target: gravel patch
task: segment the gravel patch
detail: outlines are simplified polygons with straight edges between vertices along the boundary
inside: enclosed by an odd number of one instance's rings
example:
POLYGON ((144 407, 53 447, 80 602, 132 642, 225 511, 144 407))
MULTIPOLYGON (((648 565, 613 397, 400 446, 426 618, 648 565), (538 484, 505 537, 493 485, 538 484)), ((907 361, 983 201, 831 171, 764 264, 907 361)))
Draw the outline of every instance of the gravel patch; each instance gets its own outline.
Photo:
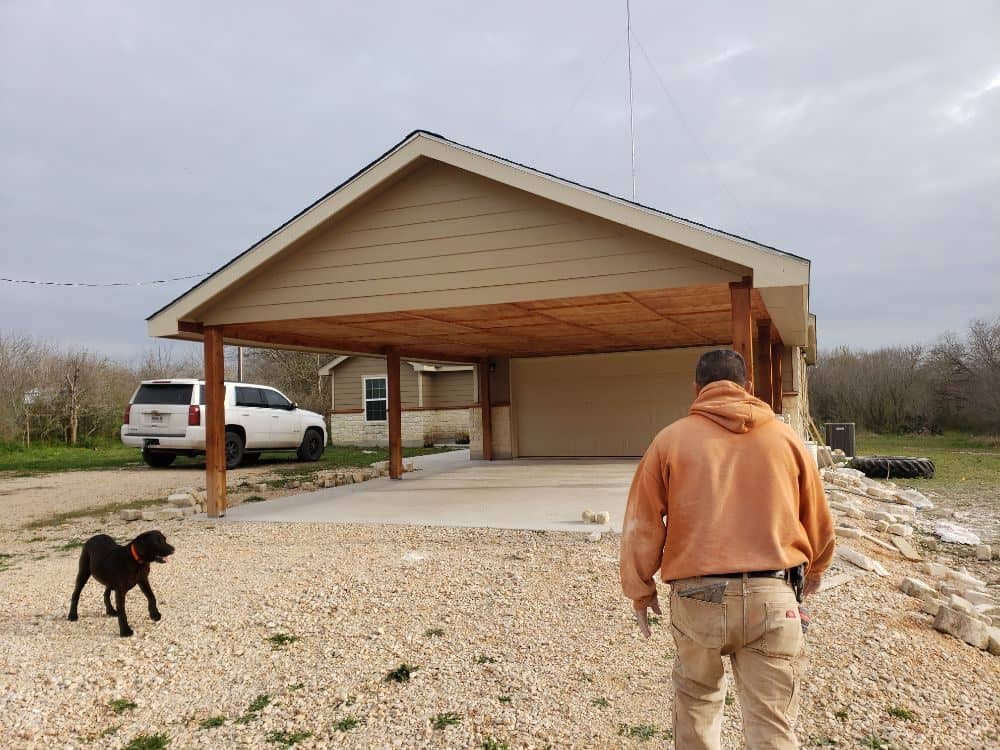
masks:
MULTIPOLYGON (((124 541, 149 525, 83 520, 52 529, 0 532, 0 597, 0 734, 11 748, 121 748, 139 733, 170 735, 170 748, 299 748, 480 748, 492 737, 496 748, 614 748, 670 746, 672 641, 665 616, 649 641, 640 638, 618 587, 617 536, 589 542, 584 535, 465 529, 180 521, 159 524, 178 550, 169 564, 154 567, 151 579, 164 620, 150 622, 141 592, 131 591, 128 602, 134 638, 120 639, 114 620, 104 617, 100 589, 92 581, 83 592, 78 623, 65 620, 78 550, 66 544, 103 530, 124 541), (388 673, 408 672, 408 680, 387 680, 388 673)), ((1000 660, 932 630, 918 602, 894 589, 913 567, 873 547, 865 550, 890 570, 886 578, 862 574, 806 603, 815 621, 808 634, 811 664, 803 689, 799 733, 804 746, 858 747, 873 736, 893 748, 996 748, 1000 710, 1000 660)), ((724 748, 742 748, 737 701, 725 707, 724 748)))

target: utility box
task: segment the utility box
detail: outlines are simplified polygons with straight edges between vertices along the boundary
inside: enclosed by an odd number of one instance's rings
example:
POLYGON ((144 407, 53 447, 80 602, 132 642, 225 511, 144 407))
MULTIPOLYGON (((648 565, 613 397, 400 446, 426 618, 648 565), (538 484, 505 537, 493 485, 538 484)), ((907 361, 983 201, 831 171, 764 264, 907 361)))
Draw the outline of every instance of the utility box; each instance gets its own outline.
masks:
POLYGON ((840 449, 849 457, 855 457, 855 423, 825 423, 825 438, 827 446, 832 450, 840 449))

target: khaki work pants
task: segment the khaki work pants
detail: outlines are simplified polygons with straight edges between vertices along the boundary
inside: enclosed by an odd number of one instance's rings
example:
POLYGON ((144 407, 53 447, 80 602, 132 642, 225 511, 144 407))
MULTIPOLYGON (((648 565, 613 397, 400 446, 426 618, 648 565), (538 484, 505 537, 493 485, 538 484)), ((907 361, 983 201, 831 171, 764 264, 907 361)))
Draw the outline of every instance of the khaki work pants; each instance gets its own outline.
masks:
POLYGON ((670 605, 671 627, 677 650, 673 671, 675 747, 679 750, 719 750, 725 696, 723 656, 730 656, 742 712, 746 745, 751 750, 799 748, 793 729, 801 674, 805 662, 803 633, 794 592, 783 579, 746 577, 738 578, 692 578, 672 582, 670 605), (703 600, 722 593, 712 587, 725 585, 721 603, 703 600))

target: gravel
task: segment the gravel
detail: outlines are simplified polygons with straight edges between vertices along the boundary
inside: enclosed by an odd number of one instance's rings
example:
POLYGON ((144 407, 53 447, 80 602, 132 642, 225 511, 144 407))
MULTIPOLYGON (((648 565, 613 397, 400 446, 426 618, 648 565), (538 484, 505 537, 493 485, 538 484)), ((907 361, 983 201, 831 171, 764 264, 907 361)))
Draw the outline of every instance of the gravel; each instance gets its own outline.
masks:
MULTIPOLYGON (((0 551, 9 554, 0 580, 0 733, 9 748, 120 748, 139 733, 166 732, 173 748, 275 748, 299 736, 298 748, 479 748, 489 736, 514 748, 669 747, 672 643, 666 616, 649 641, 640 638, 617 585, 617 535, 589 542, 585 535, 487 530, 167 520, 159 525, 178 550, 169 564, 155 567, 151 576, 164 620, 150 622, 141 592, 128 597, 133 639, 120 639, 114 620, 102 616, 101 590, 92 582, 83 592, 78 623, 65 620, 78 551, 63 545, 103 530, 122 540, 149 525, 85 519, 49 530, 0 532, 0 551), (414 669, 405 683, 384 679, 404 663, 414 669), (259 695, 271 696, 269 704, 251 713, 248 708, 259 695), (222 716, 222 726, 202 728, 202 721, 222 716), (438 722, 433 719, 451 712, 459 723, 438 722), (115 700, 137 704, 115 714, 115 700)), ((847 583, 815 596, 807 605, 815 621, 808 634, 811 664, 803 688, 799 734, 807 748, 829 740, 851 748, 874 736, 897 748, 996 748, 1000 710, 1000 660, 932 630, 917 601, 894 589, 914 567, 872 547, 864 549, 890 569, 885 579, 861 572, 847 583), (889 715, 890 708, 913 712, 912 720, 889 715)), ((725 706, 724 748, 742 747, 738 702, 725 706)))

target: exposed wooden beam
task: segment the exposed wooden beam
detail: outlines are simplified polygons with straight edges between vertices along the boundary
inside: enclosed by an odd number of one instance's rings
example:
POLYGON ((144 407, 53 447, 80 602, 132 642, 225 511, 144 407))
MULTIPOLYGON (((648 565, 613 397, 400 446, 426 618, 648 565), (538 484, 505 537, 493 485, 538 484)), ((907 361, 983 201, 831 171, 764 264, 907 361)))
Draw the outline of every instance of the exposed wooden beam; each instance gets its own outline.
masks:
POLYGON ((771 342, 772 376, 772 399, 771 404, 773 411, 777 414, 782 413, 783 405, 783 379, 782 368, 784 347, 779 338, 771 342))
POLYGON ((763 319, 758 321, 757 328, 757 342, 756 349, 757 357, 755 377, 755 396, 769 404, 773 404, 773 389, 772 376, 773 372, 771 338, 771 320, 763 319))
POLYGON ((226 487, 224 360, 223 331, 217 327, 204 327, 204 354, 205 412, 207 515, 214 518, 224 515, 227 506, 226 487))
POLYGON ((479 362, 478 367, 479 389, 482 429, 482 446, 483 460, 493 461, 492 430, 492 417, 491 412, 489 359, 484 357, 479 362))
POLYGON ((704 333, 693 328, 689 325, 667 314, 662 313, 639 299, 629 292, 624 292, 623 295, 633 302, 665 321, 675 325, 702 339, 710 339, 704 333))
POLYGON ((390 479, 401 479, 403 474, 401 427, 402 407, 401 409, 400 356, 398 350, 392 349, 387 352, 386 359, 388 398, 387 402, 388 410, 389 464, 390 479))
POLYGON ((733 282, 729 283, 731 299, 732 348, 737 351, 743 356, 750 377, 753 370, 754 365, 753 350, 753 324, 751 308, 752 277, 745 277, 739 282, 733 282))

